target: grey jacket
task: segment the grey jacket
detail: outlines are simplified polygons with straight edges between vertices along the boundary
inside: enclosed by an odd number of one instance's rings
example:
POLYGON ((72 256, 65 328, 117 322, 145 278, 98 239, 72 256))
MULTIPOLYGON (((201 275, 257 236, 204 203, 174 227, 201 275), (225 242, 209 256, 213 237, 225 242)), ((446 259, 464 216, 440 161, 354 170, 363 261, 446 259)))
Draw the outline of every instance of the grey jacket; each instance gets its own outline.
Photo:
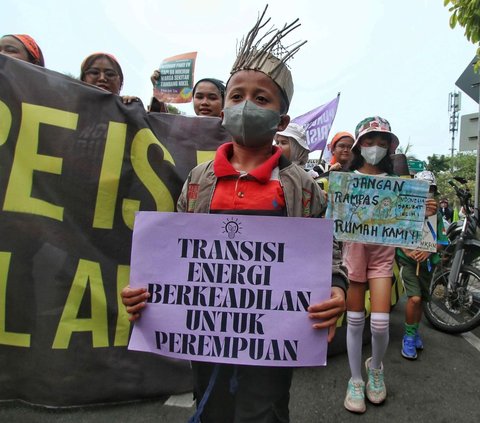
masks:
MULTIPOLYGON (((287 212, 287 216, 298 217, 319 217, 326 211, 326 198, 319 188, 317 183, 300 167, 288 161, 285 157, 281 156, 279 163, 279 178, 284 194, 287 212)), ((182 192, 177 203, 177 210, 180 212, 209 213, 212 199, 217 180, 213 170, 213 160, 198 165, 191 171, 183 187, 182 192)), ((342 257, 338 242, 334 239, 333 246, 332 279, 332 285, 342 288, 346 292, 348 285, 347 271, 342 262, 342 257)))

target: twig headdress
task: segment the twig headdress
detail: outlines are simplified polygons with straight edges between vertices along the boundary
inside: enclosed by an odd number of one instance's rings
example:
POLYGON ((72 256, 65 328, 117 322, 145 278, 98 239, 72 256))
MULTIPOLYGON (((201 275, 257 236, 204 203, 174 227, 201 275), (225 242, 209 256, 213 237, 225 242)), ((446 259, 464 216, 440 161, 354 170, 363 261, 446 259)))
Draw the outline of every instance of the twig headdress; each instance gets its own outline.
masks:
POLYGON ((263 72, 271 78, 280 88, 289 105, 293 96, 294 88, 291 73, 286 64, 287 61, 292 58, 307 41, 299 41, 285 47, 281 42, 284 37, 301 25, 298 19, 280 29, 273 27, 268 30, 256 40, 259 33, 270 21, 270 17, 263 23, 268 4, 254 26, 241 41, 237 49, 237 58, 231 70, 231 75, 241 70, 254 70, 263 72))

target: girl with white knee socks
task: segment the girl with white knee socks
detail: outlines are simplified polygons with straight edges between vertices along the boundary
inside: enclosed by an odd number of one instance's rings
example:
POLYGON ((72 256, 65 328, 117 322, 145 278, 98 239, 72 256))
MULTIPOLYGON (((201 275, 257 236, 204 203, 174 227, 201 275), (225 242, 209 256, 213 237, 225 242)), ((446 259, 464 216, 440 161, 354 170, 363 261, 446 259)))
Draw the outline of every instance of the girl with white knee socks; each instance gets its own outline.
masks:
MULTIPOLYGON (((351 374, 344 403, 345 408, 351 412, 362 413, 366 411, 365 396, 374 404, 380 404, 385 400, 387 392, 384 381, 384 373, 382 361, 389 342, 389 319, 393 265, 395 251, 394 247, 380 245, 344 242, 343 249, 343 261, 347 268, 350 284, 347 294, 347 349, 351 374), (362 338, 365 321, 365 296, 367 285, 370 291, 371 312, 372 356, 365 361, 367 377, 366 385, 362 376, 362 338)), ((353 158, 350 170, 360 174, 386 176, 393 174, 393 166, 389 156, 395 152, 399 143, 398 139, 391 131, 390 123, 384 119, 377 116, 364 119, 357 125, 355 133, 356 139, 352 148, 353 158)))

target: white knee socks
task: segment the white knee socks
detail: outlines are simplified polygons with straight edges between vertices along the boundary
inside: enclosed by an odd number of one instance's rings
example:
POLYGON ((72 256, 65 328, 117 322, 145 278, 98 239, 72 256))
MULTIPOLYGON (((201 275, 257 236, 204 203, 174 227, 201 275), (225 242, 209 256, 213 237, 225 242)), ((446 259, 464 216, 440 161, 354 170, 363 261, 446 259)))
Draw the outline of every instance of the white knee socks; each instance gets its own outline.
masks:
POLYGON ((372 345, 372 360, 370 364, 370 368, 379 369, 381 365, 384 355, 388 346, 389 338, 389 313, 385 313, 371 312, 371 323, 372 345))
POLYGON ((348 358, 353 382, 354 381, 359 382, 363 380, 361 371, 362 361, 362 340, 365 321, 365 313, 363 312, 347 311, 347 346, 348 358))
MULTIPOLYGON (((365 313, 361 312, 347 311, 347 346, 348 358, 351 372, 352 380, 358 382, 363 380, 362 375, 362 340, 365 321, 365 313)), ((371 368, 380 368, 385 353, 388 346, 389 338, 389 313, 384 313, 372 312, 371 314, 372 354, 371 368)))

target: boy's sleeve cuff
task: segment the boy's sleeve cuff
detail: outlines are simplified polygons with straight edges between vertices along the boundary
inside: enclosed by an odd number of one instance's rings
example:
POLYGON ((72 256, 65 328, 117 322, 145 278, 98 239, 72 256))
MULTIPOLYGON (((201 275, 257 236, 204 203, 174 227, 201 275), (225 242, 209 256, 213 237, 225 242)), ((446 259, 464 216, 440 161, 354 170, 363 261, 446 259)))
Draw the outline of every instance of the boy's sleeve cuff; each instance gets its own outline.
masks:
POLYGON ((348 282, 343 278, 337 275, 332 275, 332 287, 334 286, 343 289, 346 295, 348 287, 348 282))

